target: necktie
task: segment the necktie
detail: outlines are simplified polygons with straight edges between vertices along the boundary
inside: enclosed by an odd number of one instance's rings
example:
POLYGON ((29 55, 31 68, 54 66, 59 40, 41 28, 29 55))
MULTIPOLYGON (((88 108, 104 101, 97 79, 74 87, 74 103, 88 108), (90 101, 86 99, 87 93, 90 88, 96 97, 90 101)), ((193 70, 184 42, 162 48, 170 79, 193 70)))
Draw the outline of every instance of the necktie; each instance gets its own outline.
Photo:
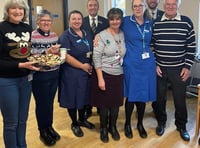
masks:
POLYGON ((96 25, 95 20, 97 19, 93 18, 92 17, 92 22, 91 27, 93 32, 97 31, 96 30, 96 25))
POLYGON ((156 19, 155 18, 155 14, 153 10, 151 16, 152 14, 152 20, 156 19))

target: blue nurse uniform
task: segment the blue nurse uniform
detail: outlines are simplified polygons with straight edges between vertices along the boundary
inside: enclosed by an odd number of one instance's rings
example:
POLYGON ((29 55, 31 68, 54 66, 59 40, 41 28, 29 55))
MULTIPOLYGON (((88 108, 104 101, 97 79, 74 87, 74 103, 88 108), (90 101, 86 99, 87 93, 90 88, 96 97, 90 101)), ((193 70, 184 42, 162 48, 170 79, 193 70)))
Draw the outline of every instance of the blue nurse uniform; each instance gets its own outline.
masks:
MULTIPOLYGON (((88 73, 82 70, 83 69, 76 68, 66 63, 65 63, 61 65, 60 70, 60 76, 59 83, 58 96, 59 102, 61 107, 64 107, 70 109, 75 108, 79 109, 83 109, 84 105, 86 105, 89 103, 88 90, 88 85, 89 77, 88 73)), ((59 43, 61 44, 61 47, 69 49, 67 53, 74 57, 76 59, 83 63, 87 63, 91 64, 91 60, 87 57, 87 53, 90 52, 91 48, 90 48, 92 44, 88 42, 93 40, 89 38, 91 37, 85 32, 87 31, 82 30, 83 36, 82 38, 75 33, 70 27, 69 29, 64 32, 59 39, 59 43)))
POLYGON ((148 20, 145 20, 143 24, 139 25, 136 21, 134 16, 128 16, 123 19, 122 28, 124 32, 125 39, 125 43, 127 51, 125 56, 123 65, 124 71, 124 91, 125 97, 127 97, 129 102, 142 102, 155 101, 156 97, 156 68, 155 59, 153 54, 150 48, 150 44, 152 32, 151 28, 152 24, 152 22, 148 20))

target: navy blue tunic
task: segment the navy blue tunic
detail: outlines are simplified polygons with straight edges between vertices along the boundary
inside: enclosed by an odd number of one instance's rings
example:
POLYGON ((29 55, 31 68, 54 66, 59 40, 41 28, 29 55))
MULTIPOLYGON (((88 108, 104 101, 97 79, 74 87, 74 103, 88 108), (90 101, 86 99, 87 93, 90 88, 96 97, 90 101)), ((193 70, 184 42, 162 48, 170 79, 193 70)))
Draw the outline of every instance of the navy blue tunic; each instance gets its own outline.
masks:
MULTIPOLYGON (((81 109, 86 105, 89 103, 88 96, 88 85, 89 77, 88 73, 82 70, 83 69, 76 68, 66 63, 65 63, 61 65, 60 70, 60 75, 59 84, 58 95, 61 108, 62 107, 68 108, 70 109, 74 108, 81 109)), ((91 61, 88 57, 87 59, 87 54, 90 50, 91 44, 89 41, 92 41, 88 33, 87 35, 86 31, 82 30, 83 36, 82 38, 76 34, 73 30, 73 29, 70 28, 64 32, 61 36, 59 40, 59 42, 61 45, 61 47, 69 49, 67 53, 74 57, 76 59, 83 63, 90 63, 91 61)))

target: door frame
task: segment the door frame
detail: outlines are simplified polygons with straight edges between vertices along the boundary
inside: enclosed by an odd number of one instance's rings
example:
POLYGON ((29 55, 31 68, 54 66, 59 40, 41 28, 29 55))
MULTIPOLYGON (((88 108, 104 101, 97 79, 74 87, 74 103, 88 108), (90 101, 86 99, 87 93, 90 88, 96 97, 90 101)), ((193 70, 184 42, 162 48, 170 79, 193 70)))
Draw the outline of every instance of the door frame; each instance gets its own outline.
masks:
MULTIPOLYGON (((68 27, 68 0, 63 0, 63 16, 64 22, 63 20, 64 24, 64 29, 65 31, 68 27)), ((32 8, 33 10, 31 0, 27 0, 30 10, 29 11, 29 23, 33 28, 32 23, 33 23, 32 20, 32 8)))

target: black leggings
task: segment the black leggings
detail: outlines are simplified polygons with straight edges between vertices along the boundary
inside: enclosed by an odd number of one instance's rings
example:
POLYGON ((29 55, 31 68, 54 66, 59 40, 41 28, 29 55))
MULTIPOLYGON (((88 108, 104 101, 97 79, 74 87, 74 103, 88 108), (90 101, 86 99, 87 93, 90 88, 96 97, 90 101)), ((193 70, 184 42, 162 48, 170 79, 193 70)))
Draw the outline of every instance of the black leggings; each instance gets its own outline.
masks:
MULTIPOLYGON (((70 117, 72 121, 72 125, 77 126, 78 125, 77 118, 77 109, 68 109, 68 112, 70 117)), ((79 119, 80 121, 84 121, 84 109, 79 109, 78 111, 79 119)))
POLYGON ((107 128, 109 125, 109 127, 116 126, 116 124, 118 116, 119 111, 119 107, 115 107, 111 108, 102 108, 98 109, 100 110, 100 127, 103 128, 107 128))
POLYGON ((134 104, 136 105, 137 109, 137 113, 138 123, 136 124, 143 124, 144 110, 145 112, 146 103, 144 102, 128 102, 128 99, 126 99, 125 106, 125 115, 126 119, 125 124, 127 125, 131 125, 131 116, 134 108, 134 104))

